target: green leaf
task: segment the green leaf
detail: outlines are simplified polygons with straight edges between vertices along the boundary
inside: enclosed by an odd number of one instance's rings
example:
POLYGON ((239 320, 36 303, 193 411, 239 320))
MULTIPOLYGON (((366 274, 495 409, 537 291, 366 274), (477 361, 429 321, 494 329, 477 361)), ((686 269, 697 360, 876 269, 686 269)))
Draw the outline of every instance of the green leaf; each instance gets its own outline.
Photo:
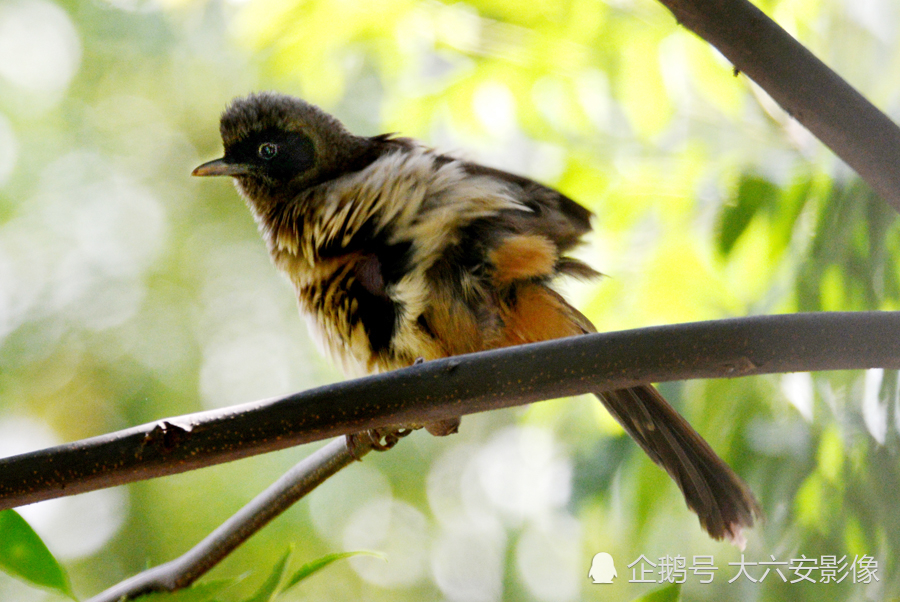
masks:
POLYGON ((65 572, 40 538, 20 515, 12 510, 0 511, 0 570, 37 586, 57 592, 69 598, 76 599, 65 572))
POLYGON ((354 551, 350 552, 346 552, 329 554, 309 562, 304 565, 293 574, 282 590, 282 592, 286 591, 293 586, 334 562, 338 560, 360 555, 368 555, 384 559, 384 555, 377 552, 369 551, 354 551))
POLYGON ((813 194, 814 180, 807 176, 802 176, 783 188, 776 205, 771 213, 771 219, 768 225, 768 230, 770 238, 770 262, 778 262, 785 251, 789 249, 790 244, 796 233, 799 219, 813 194))
POLYGON ((269 576, 252 597, 248 598, 243 602, 270 602, 274 597, 280 583, 284 575, 286 566, 292 552, 292 547, 290 547, 274 566, 269 576))
POLYGON ((673 583, 662 588, 654 590, 632 601, 634 602, 680 602, 681 598, 681 584, 677 583, 673 583))
POLYGON ((778 188, 766 179, 753 175, 743 175, 738 186, 736 204, 724 206, 721 213, 718 241, 719 251, 726 256, 732 251, 737 241, 760 210, 774 205, 780 193, 778 188))

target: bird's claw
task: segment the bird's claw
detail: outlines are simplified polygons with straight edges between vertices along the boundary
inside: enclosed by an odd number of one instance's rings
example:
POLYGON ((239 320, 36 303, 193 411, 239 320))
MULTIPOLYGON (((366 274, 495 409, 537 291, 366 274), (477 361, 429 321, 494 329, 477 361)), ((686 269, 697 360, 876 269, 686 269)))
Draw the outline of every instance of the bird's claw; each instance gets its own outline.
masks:
POLYGON ((370 448, 375 451, 386 451, 394 447, 399 440, 409 435, 413 429, 392 427, 383 427, 346 435, 348 449, 350 454, 354 460, 361 461, 361 457, 357 455, 355 451, 360 444, 370 448))

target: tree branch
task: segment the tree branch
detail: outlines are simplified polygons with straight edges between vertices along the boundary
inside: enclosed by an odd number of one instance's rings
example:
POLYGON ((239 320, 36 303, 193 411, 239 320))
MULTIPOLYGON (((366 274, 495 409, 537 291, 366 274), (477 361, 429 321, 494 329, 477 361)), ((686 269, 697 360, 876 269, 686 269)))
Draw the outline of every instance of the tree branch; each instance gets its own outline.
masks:
POLYGON ((679 22, 714 46, 733 63, 736 69, 746 74, 758 84, 793 117, 825 144, 850 166, 886 201, 900 212, 900 131, 895 123, 761 11, 746 0, 660 0, 674 15, 679 22))
POLYGON ((871 368, 900 368, 900 312, 857 312, 764 316, 664 326, 582 336, 438 360, 391 372, 331 385, 283 397, 172 418, 81 441, 0 460, 0 509, 185 471, 305 443, 382 426, 416 424, 564 396, 628 387, 641 383, 703 378, 724 378, 783 372, 871 368))
POLYGON ((333 441, 304 459, 189 551, 174 560, 147 570, 121 582, 88 600, 87 602, 118 602, 132 599, 148 593, 164 591, 172 592, 189 586, 250 537, 332 475, 372 450, 372 443, 360 437, 353 440, 353 450, 349 449, 346 437, 333 441))

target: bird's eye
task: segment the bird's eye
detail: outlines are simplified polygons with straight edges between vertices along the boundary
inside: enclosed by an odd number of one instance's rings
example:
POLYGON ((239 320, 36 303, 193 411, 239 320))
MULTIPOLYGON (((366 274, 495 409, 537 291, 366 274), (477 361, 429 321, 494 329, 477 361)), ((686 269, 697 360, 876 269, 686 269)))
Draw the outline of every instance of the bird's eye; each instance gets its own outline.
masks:
POLYGON ((278 146, 273 143, 267 142, 260 145, 258 149, 258 156, 262 159, 267 161, 273 159, 278 153, 278 146))

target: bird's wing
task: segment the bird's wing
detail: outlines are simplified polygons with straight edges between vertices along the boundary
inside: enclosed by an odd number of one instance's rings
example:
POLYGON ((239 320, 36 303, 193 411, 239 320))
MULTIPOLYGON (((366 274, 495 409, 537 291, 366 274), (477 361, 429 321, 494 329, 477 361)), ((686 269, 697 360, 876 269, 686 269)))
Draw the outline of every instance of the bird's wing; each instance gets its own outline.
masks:
POLYGON ((519 229, 523 227, 547 237, 563 252, 569 250, 580 242, 582 236, 591 230, 591 212, 563 194, 528 178, 493 168, 473 163, 464 163, 463 168, 469 174, 475 176, 484 176, 504 182, 514 193, 516 197, 528 211, 523 211, 515 217, 520 221, 519 229))

